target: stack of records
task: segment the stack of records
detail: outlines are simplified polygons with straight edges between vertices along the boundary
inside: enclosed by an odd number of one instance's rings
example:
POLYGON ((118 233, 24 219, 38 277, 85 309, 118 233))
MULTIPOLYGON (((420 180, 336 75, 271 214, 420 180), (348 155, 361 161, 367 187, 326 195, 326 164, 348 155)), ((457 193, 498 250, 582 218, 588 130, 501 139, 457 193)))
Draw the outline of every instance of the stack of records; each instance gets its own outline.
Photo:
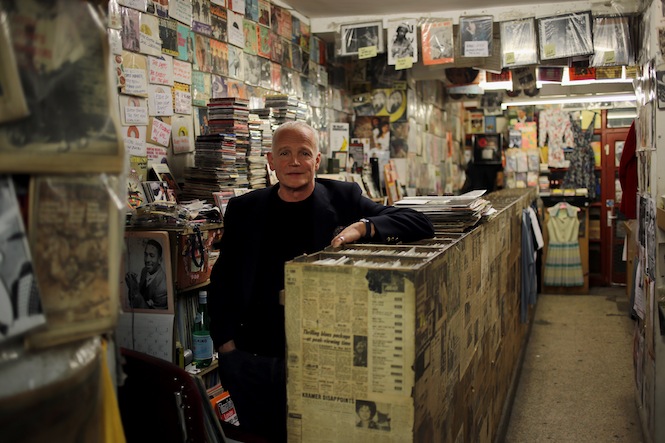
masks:
POLYGON ((273 129, 287 121, 302 120, 306 120, 307 108, 306 104, 296 97, 283 94, 274 94, 265 96, 265 107, 271 109, 271 122, 273 126, 273 129))
POLYGON ((249 100, 238 97, 212 98, 208 104, 208 111, 209 129, 210 133, 222 134, 232 136, 235 143, 235 167, 237 174, 234 188, 246 188, 249 186, 246 157, 250 148, 250 136, 248 123, 249 115, 249 100))
POLYGON ((267 174, 266 167, 268 158, 264 155, 270 150, 270 145, 267 145, 264 139, 264 133, 270 133, 268 140, 271 144, 271 130, 269 121, 266 119, 262 119, 256 114, 250 113, 249 120, 250 142, 250 151, 247 157, 249 187, 252 189, 265 188, 267 182, 266 178, 267 174), (267 147, 267 151, 263 150, 267 147))
POLYGON ((236 159, 236 137, 232 134, 210 134, 198 136, 195 143, 195 166, 186 168, 185 173, 185 181, 183 189, 183 200, 192 200, 197 199, 212 202, 214 197, 212 193, 236 187, 236 182, 238 178, 238 172, 235 165, 236 159))
POLYGON ((486 191, 481 190, 469 192, 459 196, 409 197, 396 202, 395 207, 408 207, 423 213, 429 218, 433 225, 437 236, 452 233, 460 233, 468 230, 480 222, 483 217, 490 217, 495 211, 487 200, 480 198, 486 191))

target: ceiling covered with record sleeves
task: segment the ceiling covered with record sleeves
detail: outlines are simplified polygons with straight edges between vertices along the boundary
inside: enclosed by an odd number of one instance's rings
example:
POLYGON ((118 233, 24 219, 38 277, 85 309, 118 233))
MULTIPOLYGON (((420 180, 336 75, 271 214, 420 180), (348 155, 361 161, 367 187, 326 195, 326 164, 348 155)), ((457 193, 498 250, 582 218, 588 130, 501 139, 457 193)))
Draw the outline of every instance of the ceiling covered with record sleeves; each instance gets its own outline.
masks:
POLYGON ((419 0, 414 1, 400 0, 277 0, 275 3, 290 7, 310 18, 313 32, 318 33, 330 32, 343 23, 382 19, 386 20, 404 18, 448 17, 457 20, 460 16, 478 14, 493 14, 496 21, 528 17, 538 17, 585 10, 603 14, 632 13, 639 11, 644 0, 596 0, 592 1, 562 0, 555 2, 546 2, 535 0, 419 0))

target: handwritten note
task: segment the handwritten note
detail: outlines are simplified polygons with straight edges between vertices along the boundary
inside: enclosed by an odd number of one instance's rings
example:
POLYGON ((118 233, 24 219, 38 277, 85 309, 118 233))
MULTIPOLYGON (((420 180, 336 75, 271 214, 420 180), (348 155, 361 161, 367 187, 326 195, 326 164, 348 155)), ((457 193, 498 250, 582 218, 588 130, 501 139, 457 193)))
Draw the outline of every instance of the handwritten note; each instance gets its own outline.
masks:
POLYGON ((124 131, 123 141, 124 143, 126 152, 131 156, 146 156, 146 141, 145 137, 146 131, 146 126, 128 126, 124 131))
POLYGON ((168 116, 173 115, 173 96, 170 88, 166 86, 156 85, 150 85, 149 90, 149 108, 151 116, 168 116))
POLYGON ((407 69, 412 67, 413 65, 413 58, 411 57, 402 57, 404 58, 400 58, 396 59, 395 71, 396 70, 407 69))
POLYGON ((367 46, 369 47, 365 47, 359 48, 358 58, 361 59, 372 58, 377 56, 377 46, 367 46))
POLYGON ((464 57, 489 57, 489 48, 488 41, 467 41, 464 45, 464 57))
POLYGON ((125 124, 140 125, 148 125, 148 111, 146 106, 133 106, 125 106, 124 111, 125 120, 123 123, 125 124))
POLYGON ((174 91, 175 99, 175 112, 179 114, 192 114, 192 97, 190 92, 184 91, 176 90, 174 91))
POLYGON ((149 61, 149 82, 152 84, 159 84, 172 86, 174 81, 173 70, 173 58, 167 55, 163 55, 160 57, 148 57, 149 61))
POLYGON ((192 23, 192 7, 191 0, 170 0, 168 12, 170 17, 190 27, 192 23))
POLYGON ((124 71, 125 85, 123 92, 127 94, 134 95, 146 96, 148 94, 147 79, 147 75, 145 69, 129 68, 125 67, 124 71))
POLYGON ((173 81, 191 85, 192 81, 192 67, 191 63, 186 62, 175 59, 173 61, 173 81))
POLYGON ((172 134, 173 150, 174 154, 189 152, 194 151, 193 121, 190 116, 175 116, 172 121, 172 134))
POLYGON ((147 158, 149 164, 161 163, 167 158, 168 150, 166 147, 156 145, 148 143, 146 148, 147 152, 147 158))
POLYGON ((171 135, 171 125, 157 119, 152 119, 152 128, 150 138, 156 142, 164 146, 168 146, 171 135))
POLYGON ((506 53, 505 54, 505 60, 506 64, 514 64, 516 61, 514 52, 508 52, 506 53))

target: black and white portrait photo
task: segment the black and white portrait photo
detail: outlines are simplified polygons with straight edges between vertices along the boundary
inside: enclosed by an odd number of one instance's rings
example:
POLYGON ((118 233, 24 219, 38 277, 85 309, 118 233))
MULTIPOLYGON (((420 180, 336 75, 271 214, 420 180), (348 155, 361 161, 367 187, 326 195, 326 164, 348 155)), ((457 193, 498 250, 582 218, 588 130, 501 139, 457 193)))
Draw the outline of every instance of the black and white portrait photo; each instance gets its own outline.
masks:
POLYGON ((125 236, 126 252, 124 259, 124 287, 122 304, 123 310, 127 312, 135 310, 148 310, 173 311, 173 297, 171 283, 171 264, 168 234, 164 232, 148 231, 141 232, 127 232, 125 236))
POLYGON ((45 323, 40 296, 34 273, 28 242, 12 180, 9 176, 0 174, 0 342, 21 335, 27 331, 45 323))
POLYGON ((372 47, 376 47, 378 53, 383 52, 383 34, 382 21, 358 24, 342 25, 340 29, 341 39, 340 55, 348 55, 357 55, 361 48, 372 47))
POLYGON ((399 59, 410 57, 414 63, 418 61, 418 51, 416 37, 416 20, 413 19, 409 20, 402 20, 395 22, 391 22, 388 28, 388 65, 395 65, 399 59))

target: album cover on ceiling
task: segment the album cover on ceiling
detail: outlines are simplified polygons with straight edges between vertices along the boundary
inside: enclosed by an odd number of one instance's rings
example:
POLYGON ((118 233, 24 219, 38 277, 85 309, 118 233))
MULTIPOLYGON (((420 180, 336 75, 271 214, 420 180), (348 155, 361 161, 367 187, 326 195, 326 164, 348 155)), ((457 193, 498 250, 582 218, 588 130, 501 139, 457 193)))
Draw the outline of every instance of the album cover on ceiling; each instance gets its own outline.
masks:
POLYGON ((582 12, 580 13, 573 13, 538 19, 538 25, 540 52, 540 60, 547 60, 564 58, 585 55, 593 53, 593 43, 591 31, 591 12, 582 12))
POLYGON ((634 56, 629 27, 629 17, 621 17, 614 16, 610 17, 595 17, 593 27, 593 42, 594 52, 590 61, 590 65, 595 67, 606 66, 614 66, 629 65, 634 63, 634 56))
POLYGON ((535 19, 529 17, 528 19, 505 21, 500 23, 502 62, 504 67, 521 66, 526 65, 537 64, 538 60, 537 43, 535 28, 535 19))
POLYGON ((452 19, 430 19, 421 25, 421 42, 423 58, 423 64, 428 65, 452 63, 454 59, 453 30, 453 23, 452 19))
POLYGON ((461 47, 461 53, 462 57, 489 57, 492 53, 493 27, 493 16, 470 16, 468 17, 460 17, 459 22, 459 35, 461 47))

